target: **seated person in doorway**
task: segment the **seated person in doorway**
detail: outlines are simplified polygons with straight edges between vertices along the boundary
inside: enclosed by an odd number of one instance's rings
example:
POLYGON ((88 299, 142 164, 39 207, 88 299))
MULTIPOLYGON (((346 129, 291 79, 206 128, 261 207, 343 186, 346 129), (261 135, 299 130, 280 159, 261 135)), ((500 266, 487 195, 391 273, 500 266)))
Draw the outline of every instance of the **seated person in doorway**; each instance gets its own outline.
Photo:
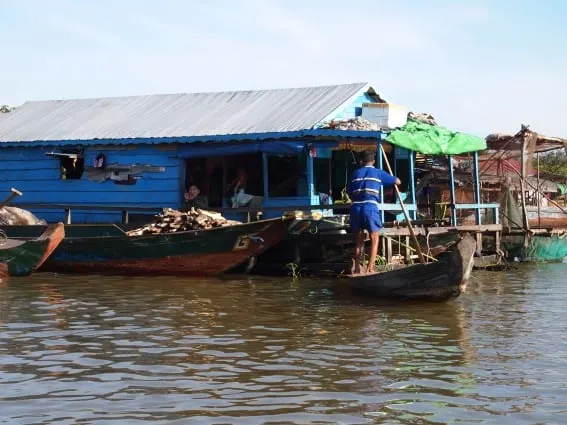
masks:
POLYGON ((239 167, 237 175, 230 185, 228 195, 230 198, 232 208, 248 207, 251 208, 260 208, 263 198, 264 197, 256 196, 246 193, 247 177, 246 171, 239 167))
POLYGON ((381 216, 379 208, 382 186, 401 185, 401 180, 380 169, 374 167, 375 161, 375 152, 367 150, 361 153, 361 167, 353 172, 347 187, 347 192, 352 202, 350 210, 350 223, 351 231, 357 234, 356 247, 353 260, 352 274, 357 274, 361 273, 360 265, 362 261, 362 255, 365 237, 363 232, 367 230, 370 235, 371 247, 366 273, 373 273, 378 250, 379 234, 382 227, 381 216))
POLYGON ((191 208, 200 209, 208 209, 208 200, 206 196, 200 194, 199 188, 195 184, 191 184, 187 189, 184 194, 184 202, 182 210, 186 212, 191 210, 191 208))

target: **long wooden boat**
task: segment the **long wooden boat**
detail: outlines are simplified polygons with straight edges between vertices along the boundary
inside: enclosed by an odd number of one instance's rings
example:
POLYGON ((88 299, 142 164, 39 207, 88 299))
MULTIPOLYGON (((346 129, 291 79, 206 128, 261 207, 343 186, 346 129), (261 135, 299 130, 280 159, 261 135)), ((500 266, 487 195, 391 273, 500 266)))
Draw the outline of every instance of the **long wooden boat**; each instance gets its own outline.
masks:
POLYGON ((6 237, 0 239, 0 277, 15 276, 24 276, 41 267, 63 240, 65 235, 63 223, 58 223, 47 227, 43 234, 36 239, 26 240, 15 239, 6 237))
POLYGON ((347 283, 351 288, 364 291, 374 296, 413 299, 419 298, 440 299, 447 299, 459 296, 465 288, 473 267, 473 259, 476 247, 476 240, 466 233, 462 238, 446 251, 439 255, 437 262, 405 266, 389 271, 379 272, 374 274, 352 275, 347 276, 347 283))
POLYGON ((567 214, 561 209, 556 206, 551 205, 540 208, 538 212, 538 206, 529 205, 526 206, 526 210, 530 227, 535 228, 539 227, 552 228, 563 228, 567 227, 567 214))
MULTIPOLYGON (((278 218, 203 230, 130 236, 117 226, 107 226, 81 225, 68 226, 67 236, 41 269, 42 271, 124 275, 157 275, 202 276, 219 274, 243 263, 284 239, 288 236, 288 226, 295 219, 291 218, 278 218)), ((29 236, 37 232, 36 226, 12 228, 5 226, 3 228, 8 234, 13 233, 29 236)))

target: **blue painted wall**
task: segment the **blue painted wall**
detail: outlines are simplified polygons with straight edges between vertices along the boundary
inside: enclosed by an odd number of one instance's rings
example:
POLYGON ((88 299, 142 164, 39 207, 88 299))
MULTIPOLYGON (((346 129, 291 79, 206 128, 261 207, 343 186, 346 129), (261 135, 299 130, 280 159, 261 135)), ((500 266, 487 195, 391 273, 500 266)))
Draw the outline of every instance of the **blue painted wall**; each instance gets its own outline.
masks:
POLYGON ((328 120, 342 120, 354 118, 362 114, 362 103, 375 103, 374 99, 366 92, 363 92, 350 103, 338 109, 332 114, 329 116, 328 120))
MULTIPOLYGON (((7 196, 10 188, 14 187, 24 193, 15 203, 53 203, 119 206, 169 207, 178 208, 181 202, 184 161, 176 156, 176 145, 161 146, 153 145, 139 145, 137 146, 91 146, 85 152, 85 166, 91 166, 95 157, 100 153, 105 153, 107 164, 118 163, 122 165, 145 164, 164 167, 166 171, 159 173, 144 173, 135 185, 118 185, 109 180, 101 183, 88 181, 86 171, 80 180, 61 180, 60 175, 60 158, 47 156, 44 153, 60 150, 53 148, 38 147, 18 148, 1 148, 0 153, 0 198, 7 196)), ((120 222, 121 217, 120 212, 112 213, 77 211, 72 212, 72 223, 120 222)), ((64 220, 64 211, 52 210, 32 210, 33 214, 50 222, 64 220)))

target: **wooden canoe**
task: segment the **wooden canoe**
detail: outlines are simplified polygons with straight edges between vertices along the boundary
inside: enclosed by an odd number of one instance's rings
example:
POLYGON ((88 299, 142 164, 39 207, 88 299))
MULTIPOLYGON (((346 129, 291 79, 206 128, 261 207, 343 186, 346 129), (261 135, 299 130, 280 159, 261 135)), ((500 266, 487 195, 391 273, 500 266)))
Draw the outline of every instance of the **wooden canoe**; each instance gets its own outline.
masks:
POLYGON ((24 240, 9 238, 4 238, 0 239, 0 273, 5 276, 24 276, 41 267, 54 251, 60 244, 64 238, 64 227, 63 223, 58 223, 47 227, 43 234, 36 239, 24 240))
POLYGON ((476 247, 476 240, 471 236, 466 234, 447 251, 439 255, 437 262, 404 266, 393 270, 364 275, 348 275, 346 281, 351 288, 363 291, 374 296, 413 299, 419 298, 440 299, 446 299, 459 296, 465 288, 473 267, 473 259, 476 247))
MULTIPOLYGON (((80 227, 71 229, 63 241, 42 267, 42 271, 77 273, 122 275, 146 275, 205 276, 219 274, 243 263, 284 239, 288 236, 288 227, 294 218, 277 218, 203 230, 129 236, 117 226, 101 226, 98 235, 95 226, 86 226, 82 232, 80 227)), ((15 231, 5 226, 6 232, 15 231)))

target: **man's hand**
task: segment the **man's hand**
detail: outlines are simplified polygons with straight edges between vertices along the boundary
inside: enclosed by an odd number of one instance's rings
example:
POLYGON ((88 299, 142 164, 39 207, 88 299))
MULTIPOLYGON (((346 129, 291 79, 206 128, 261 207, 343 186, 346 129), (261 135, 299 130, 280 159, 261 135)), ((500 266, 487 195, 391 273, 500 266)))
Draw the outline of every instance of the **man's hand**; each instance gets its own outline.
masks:
POLYGON ((395 185, 401 185, 401 180, 398 178, 396 178, 395 185))

